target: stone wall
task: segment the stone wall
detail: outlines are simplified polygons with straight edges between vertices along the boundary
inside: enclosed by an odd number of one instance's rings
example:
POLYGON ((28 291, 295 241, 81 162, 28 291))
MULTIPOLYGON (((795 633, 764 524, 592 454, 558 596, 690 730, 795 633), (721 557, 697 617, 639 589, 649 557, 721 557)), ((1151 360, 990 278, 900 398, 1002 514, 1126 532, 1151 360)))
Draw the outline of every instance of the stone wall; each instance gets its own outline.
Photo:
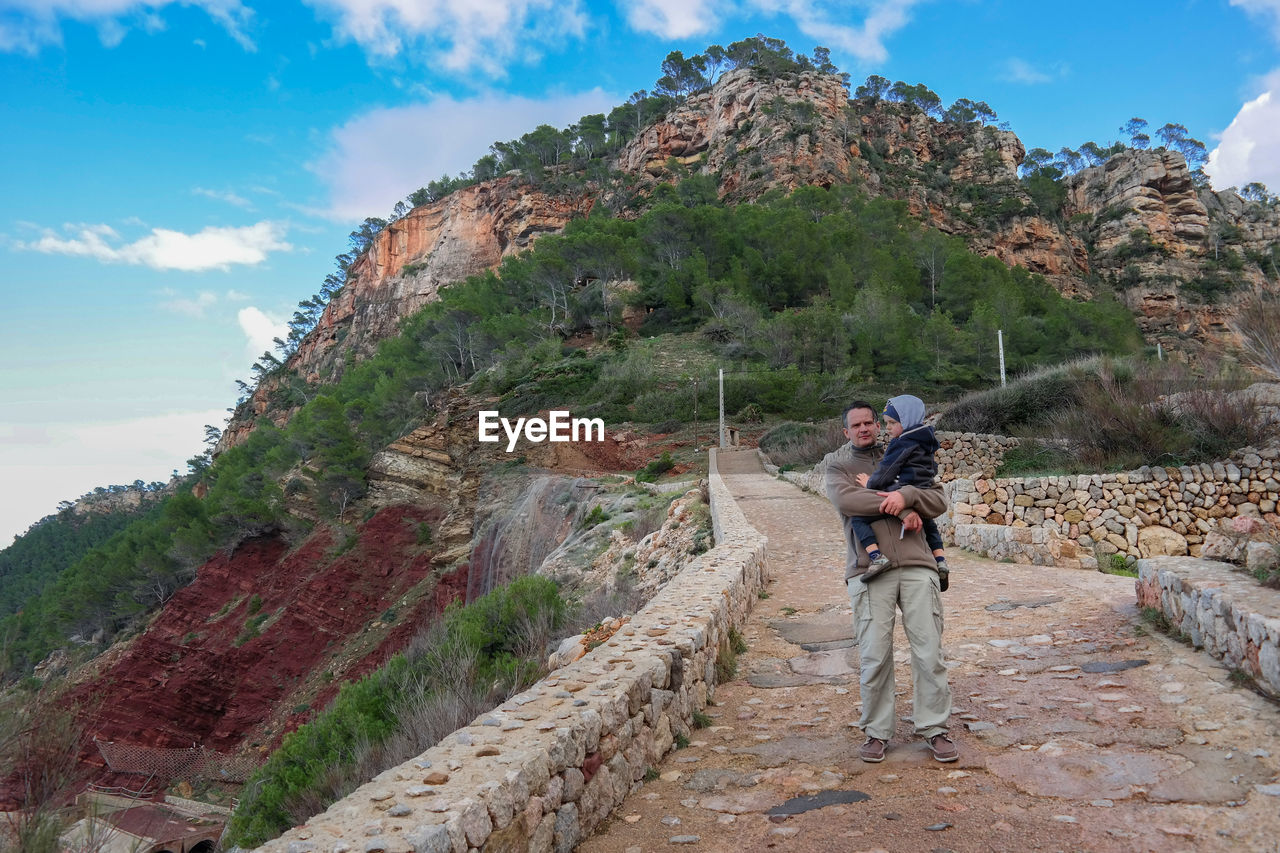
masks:
POLYGON ((1246 448, 1227 461, 1180 467, 1146 467, 1116 474, 1026 478, 957 479, 948 483, 951 538, 956 544, 987 556, 1044 564, 1096 567, 1096 559, 1118 554, 1134 558, 1199 555, 1206 535, 1218 531, 1224 520, 1246 513, 1280 526, 1276 500, 1280 500, 1280 447, 1261 450, 1246 448))
MULTIPOLYGON (((1146 467, 1116 474, 1018 478, 994 478, 1004 453, 1019 443, 1016 438, 968 433, 939 432, 938 474, 948 494, 949 511, 938 523, 951 543, 994 559, 1082 568, 1097 568, 1098 560, 1117 554, 1134 559, 1165 555, 1199 555, 1206 536, 1237 515, 1252 515, 1280 528, 1280 444, 1263 449, 1245 448, 1223 462, 1177 467, 1146 467)), ((765 462, 770 471, 807 490, 824 495, 825 471, 821 463, 806 471, 781 472, 765 462)))
POLYGON ((1194 647, 1203 649, 1224 662, 1227 666, 1241 670, 1251 676, 1260 689, 1274 697, 1280 697, 1280 597, 1270 591, 1265 595, 1252 577, 1229 564, 1186 557, 1161 557, 1138 560, 1137 594, 1139 606, 1159 609, 1169 621, 1172 628, 1184 635, 1194 647))
POLYGON ((709 459, 712 510, 717 546, 693 560, 644 608, 608 641, 455 733, 414 760, 383 773, 319 815, 258 849, 272 853, 459 853, 480 848, 508 851, 569 851, 599 824, 692 726, 693 714, 705 707, 714 692, 716 656, 728 643, 729 631, 744 621, 766 579, 766 540, 747 523, 718 474, 714 449, 709 459))

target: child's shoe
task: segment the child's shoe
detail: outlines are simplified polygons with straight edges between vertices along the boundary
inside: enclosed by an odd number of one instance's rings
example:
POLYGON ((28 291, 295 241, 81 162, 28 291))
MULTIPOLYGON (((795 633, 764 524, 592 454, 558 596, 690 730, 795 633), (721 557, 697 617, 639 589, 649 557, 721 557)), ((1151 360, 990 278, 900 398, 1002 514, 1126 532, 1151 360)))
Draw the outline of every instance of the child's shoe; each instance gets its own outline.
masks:
POLYGON ((882 553, 872 559, 866 572, 862 574, 861 579, 864 583, 868 583, 873 579, 878 576, 891 567, 891 560, 882 553))
POLYGON ((936 565, 939 576, 940 584, 940 591, 946 591, 949 586, 949 567, 945 558, 940 558, 936 560, 936 565))

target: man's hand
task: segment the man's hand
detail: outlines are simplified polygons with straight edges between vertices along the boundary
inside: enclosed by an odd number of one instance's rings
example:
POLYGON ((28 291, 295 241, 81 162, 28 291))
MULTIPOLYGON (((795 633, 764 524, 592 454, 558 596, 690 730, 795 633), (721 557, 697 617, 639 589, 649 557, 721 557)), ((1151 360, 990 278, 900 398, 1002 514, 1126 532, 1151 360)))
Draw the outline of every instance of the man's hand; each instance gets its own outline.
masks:
POLYGON ((892 492, 878 492, 876 493, 884 499, 879 509, 880 513, 895 516, 900 514, 905 507, 905 499, 899 491, 892 492))
POLYGON ((914 532, 922 529, 922 519, 920 515, 914 511, 910 511, 902 522, 903 529, 909 532, 914 532))

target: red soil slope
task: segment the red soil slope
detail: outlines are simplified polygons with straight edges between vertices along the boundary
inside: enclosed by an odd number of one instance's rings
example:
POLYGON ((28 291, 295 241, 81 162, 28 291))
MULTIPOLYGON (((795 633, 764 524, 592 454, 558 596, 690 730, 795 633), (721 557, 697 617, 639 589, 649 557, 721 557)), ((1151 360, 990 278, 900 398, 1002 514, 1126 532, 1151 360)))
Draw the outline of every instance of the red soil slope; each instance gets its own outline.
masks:
POLYGON ((358 677, 379 666, 465 590, 466 577, 432 579, 430 550, 417 542, 419 527, 438 523, 441 512, 416 505, 385 508, 358 528, 358 539, 349 549, 335 542, 332 532, 323 528, 293 550, 276 537, 247 541, 230 555, 219 555, 200 568, 195 582, 177 593, 141 636, 94 680, 79 687, 72 699, 92 708, 82 760, 101 777, 108 775, 92 739, 158 747, 202 747, 230 754, 253 748, 263 752, 328 701, 342 681, 358 677), (261 619, 256 635, 248 626, 261 619))

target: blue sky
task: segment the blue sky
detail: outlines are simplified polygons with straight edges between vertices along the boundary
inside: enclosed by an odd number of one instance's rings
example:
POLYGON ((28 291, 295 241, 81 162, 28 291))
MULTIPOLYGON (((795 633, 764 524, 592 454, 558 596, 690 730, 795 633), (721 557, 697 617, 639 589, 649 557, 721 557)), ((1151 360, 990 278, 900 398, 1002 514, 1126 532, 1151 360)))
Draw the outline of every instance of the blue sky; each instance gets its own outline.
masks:
POLYGON ((469 168, 491 142, 607 109, 653 83, 668 50, 695 52, 760 32, 785 39, 798 52, 824 44, 857 84, 871 73, 929 85, 947 103, 961 96, 988 102, 1030 148, 1112 142, 1130 116, 1182 123, 1214 152, 1209 169, 1219 187, 1259 180, 1280 190, 1280 0, 1200 0, 1054 5, 995 0, 804 2, 793 0, 184 0, 0 0, 0 275, 4 299, 0 343, 0 544, 55 508, 100 484, 162 480, 202 448, 203 424, 222 425, 241 379, 300 301, 316 292, 352 229, 435 177, 469 168))

